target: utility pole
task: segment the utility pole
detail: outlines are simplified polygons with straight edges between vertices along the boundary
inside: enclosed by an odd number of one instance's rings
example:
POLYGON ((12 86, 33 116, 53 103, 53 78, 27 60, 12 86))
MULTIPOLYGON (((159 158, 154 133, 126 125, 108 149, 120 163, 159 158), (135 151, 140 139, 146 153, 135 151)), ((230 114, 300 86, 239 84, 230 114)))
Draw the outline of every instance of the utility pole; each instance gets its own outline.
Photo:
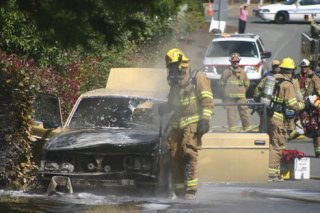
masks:
POLYGON ((221 0, 219 0, 218 7, 218 16, 219 26, 219 30, 220 28, 220 18, 221 4, 221 0))

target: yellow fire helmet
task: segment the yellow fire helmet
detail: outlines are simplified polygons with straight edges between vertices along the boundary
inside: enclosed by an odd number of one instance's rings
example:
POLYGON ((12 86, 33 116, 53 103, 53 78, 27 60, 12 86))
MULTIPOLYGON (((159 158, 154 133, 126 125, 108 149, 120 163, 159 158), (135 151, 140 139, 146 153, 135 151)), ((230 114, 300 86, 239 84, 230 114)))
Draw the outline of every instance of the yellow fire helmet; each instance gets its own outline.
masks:
POLYGON ((183 65, 187 66, 189 61, 190 61, 181 50, 177 48, 172 48, 174 49, 171 49, 167 52, 165 57, 166 63, 167 66, 172 63, 180 62, 182 67, 184 67, 183 65))
POLYGON ((289 57, 285 58, 283 58, 279 67, 282 68, 286 69, 290 69, 294 70, 296 67, 295 61, 291 58, 289 57))

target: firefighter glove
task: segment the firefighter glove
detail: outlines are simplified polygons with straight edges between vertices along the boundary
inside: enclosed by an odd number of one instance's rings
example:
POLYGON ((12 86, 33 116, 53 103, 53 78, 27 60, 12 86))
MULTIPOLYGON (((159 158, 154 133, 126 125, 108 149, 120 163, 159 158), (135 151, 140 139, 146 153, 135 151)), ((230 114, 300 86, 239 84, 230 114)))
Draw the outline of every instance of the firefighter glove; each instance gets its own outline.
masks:
POLYGON ((259 96, 255 96, 254 98, 253 96, 253 100, 257 103, 261 102, 260 101, 260 97, 259 96))
POLYGON ((308 110, 313 110, 311 109, 315 108, 319 109, 319 97, 316 95, 309 95, 311 96, 307 96, 305 99, 305 108, 308 112, 308 110))
POLYGON ((200 137, 201 136, 209 131, 209 121, 205 119, 201 119, 198 123, 197 129, 197 133, 200 137))
POLYGON ((305 109, 306 111, 310 111, 312 109, 312 105, 309 98, 307 97, 305 100, 305 109))
POLYGON ((163 104, 160 104, 158 108, 158 112, 160 116, 164 116, 163 115, 168 113, 172 111, 171 110, 170 106, 166 103, 161 103, 163 104))

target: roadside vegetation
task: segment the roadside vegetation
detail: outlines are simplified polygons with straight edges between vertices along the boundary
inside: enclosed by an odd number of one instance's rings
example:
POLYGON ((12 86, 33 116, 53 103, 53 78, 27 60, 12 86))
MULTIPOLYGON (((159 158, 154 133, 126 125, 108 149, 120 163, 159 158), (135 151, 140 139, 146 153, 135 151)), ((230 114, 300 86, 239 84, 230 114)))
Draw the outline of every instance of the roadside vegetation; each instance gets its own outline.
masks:
POLYGON ((119 67, 156 66, 155 61, 162 60, 165 52, 175 40, 192 31, 203 26, 204 22, 202 3, 208 1, 194 0, 167 0, 137 1, 123 0, 113 1, 91 0, 40 0, 32 0, 28 1, 20 0, 6 0, 0 2, 0 85, 1 89, 0 116, 0 188, 27 189, 34 182, 37 168, 32 159, 31 146, 33 142, 30 137, 30 128, 32 121, 32 105, 36 92, 43 92, 56 95, 61 99, 63 119, 65 119, 80 94, 86 91, 97 88, 104 87, 110 68, 119 67))

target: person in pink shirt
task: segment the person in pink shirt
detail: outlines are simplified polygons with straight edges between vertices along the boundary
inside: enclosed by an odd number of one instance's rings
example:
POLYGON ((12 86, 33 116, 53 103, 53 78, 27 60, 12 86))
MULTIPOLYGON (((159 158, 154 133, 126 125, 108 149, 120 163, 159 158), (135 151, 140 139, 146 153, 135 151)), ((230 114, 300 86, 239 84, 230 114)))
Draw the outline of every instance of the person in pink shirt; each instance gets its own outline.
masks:
POLYGON ((248 17, 248 8, 247 10, 248 4, 244 4, 240 6, 240 13, 239 22, 238 33, 244 33, 245 31, 246 24, 248 17))

